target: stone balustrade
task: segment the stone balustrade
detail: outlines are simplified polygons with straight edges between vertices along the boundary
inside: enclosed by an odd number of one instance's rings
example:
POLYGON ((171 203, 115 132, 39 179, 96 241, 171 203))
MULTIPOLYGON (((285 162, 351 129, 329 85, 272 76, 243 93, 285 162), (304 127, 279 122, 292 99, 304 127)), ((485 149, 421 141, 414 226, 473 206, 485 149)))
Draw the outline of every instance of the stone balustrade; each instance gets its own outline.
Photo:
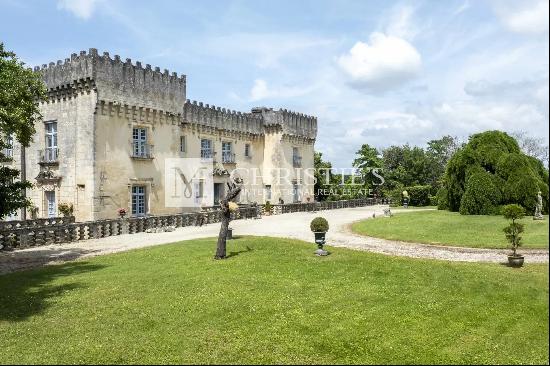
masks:
POLYGON ((5 221, 0 221, 0 232, 6 230, 24 228, 34 227, 51 226, 63 225, 76 222, 74 216, 67 217, 41 218, 37 219, 5 221))
MULTIPOLYGON (((86 222, 74 222, 74 217, 17 221, 0 222, 0 249, 6 249, 25 248, 59 243, 63 243, 128 234, 132 234, 145 232, 149 229, 154 229, 170 227, 182 227, 221 222, 221 210, 214 208, 202 212, 197 212, 168 215, 92 221, 86 222)), ((376 200, 369 198, 361 199, 304 203, 276 204, 272 205, 272 215, 276 215, 297 212, 310 212, 335 209, 361 207, 375 204, 376 200)), ((260 209, 265 215, 265 204, 256 206, 241 206, 238 211, 232 213, 234 219, 247 219, 258 218, 260 209)))
MULTIPOLYGON (((163 228, 171 226, 180 227, 220 222, 221 216, 221 210, 210 210, 206 212, 198 212, 169 215, 141 217, 133 217, 122 219, 115 219, 84 222, 74 222, 74 218, 65 221, 48 219, 30 220, 26 221, 22 224, 10 226, 5 226, 0 229, 0 248, 11 249, 71 242, 127 234, 142 233, 149 229, 163 228), (45 223, 40 226, 40 222, 45 223)), ((233 219, 241 219, 254 218, 256 214, 256 208, 243 207, 233 214, 233 219)))
MULTIPOLYGON (((273 204, 271 214, 274 215, 298 212, 312 212, 326 210, 347 208, 362 207, 376 204, 376 200, 372 198, 363 198, 361 199, 330 201, 326 201, 306 203, 273 204)), ((265 215, 265 206, 264 204, 263 209, 265 215)))

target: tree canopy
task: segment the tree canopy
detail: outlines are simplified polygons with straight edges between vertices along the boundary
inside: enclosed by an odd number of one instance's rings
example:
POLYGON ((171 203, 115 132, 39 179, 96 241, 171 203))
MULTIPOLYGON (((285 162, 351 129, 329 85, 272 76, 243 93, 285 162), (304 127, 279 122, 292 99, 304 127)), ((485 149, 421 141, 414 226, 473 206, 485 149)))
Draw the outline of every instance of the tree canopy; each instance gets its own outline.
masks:
MULTIPOLYGON (((8 161, 12 158, 5 153, 6 149, 12 148, 12 141, 17 141, 23 146, 28 146, 35 131, 35 123, 41 119, 38 103, 39 100, 45 97, 46 89, 39 75, 31 70, 24 67, 24 63, 18 60, 14 53, 4 49, 4 45, 0 42, 0 161, 8 161)), ((28 206, 28 202, 24 194, 24 189, 29 188, 31 183, 18 181, 19 170, 3 164, 0 168, 0 219, 20 208, 28 206)))
POLYGON ((548 212, 548 171, 539 160, 523 153, 515 139, 504 132, 498 131, 488 131, 471 136, 468 143, 454 154, 448 163, 444 179, 443 191, 437 196, 447 196, 443 200, 446 207, 452 211, 459 211, 463 214, 495 214, 499 212, 502 205, 511 204, 519 204, 528 212, 533 213, 536 202, 537 193, 541 190, 544 203, 544 212, 548 212))

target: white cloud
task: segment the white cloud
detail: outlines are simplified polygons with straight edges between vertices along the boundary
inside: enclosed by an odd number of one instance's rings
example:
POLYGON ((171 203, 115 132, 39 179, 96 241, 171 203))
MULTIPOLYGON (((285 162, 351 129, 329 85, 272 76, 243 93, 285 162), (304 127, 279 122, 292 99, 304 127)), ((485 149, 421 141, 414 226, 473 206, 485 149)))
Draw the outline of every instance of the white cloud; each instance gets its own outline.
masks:
POLYGON ((517 33, 534 34, 547 33, 549 29, 549 0, 542 0, 502 1, 494 1, 494 8, 497 15, 503 24, 510 30, 517 33))
POLYGON ((357 42, 347 54, 342 56, 338 59, 338 63, 343 70, 348 74, 351 79, 351 85, 359 89, 364 89, 376 91, 384 91, 399 86, 418 75, 421 68, 422 61, 419 53, 410 43, 403 39, 394 36, 390 36, 376 32, 369 37, 369 43, 357 42))
POLYGON ((98 0, 58 0, 57 5, 58 9, 62 9, 70 12, 77 17, 87 20, 92 16, 98 2, 98 0))

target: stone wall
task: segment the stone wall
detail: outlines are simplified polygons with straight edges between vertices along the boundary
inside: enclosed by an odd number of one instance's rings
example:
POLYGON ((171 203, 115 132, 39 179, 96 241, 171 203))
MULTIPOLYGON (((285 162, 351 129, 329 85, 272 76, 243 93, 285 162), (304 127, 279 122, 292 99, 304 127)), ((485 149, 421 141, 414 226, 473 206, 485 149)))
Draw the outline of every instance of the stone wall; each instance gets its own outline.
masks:
POLYGON ((89 52, 83 51, 78 54, 73 54, 63 61, 59 60, 35 69, 41 73, 48 88, 54 91, 67 92, 69 93, 87 80, 92 80, 101 100, 108 101, 130 106, 140 106, 177 114, 181 114, 186 98, 186 75, 179 76, 175 73, 170 74, 167 69, 161 72, 157 66, 154 70, 148 63, 144 68, 140 62, 132 63, 131 59, 127 59, 123 62, 118 54, 111 58, 108 52, 99 55, 97 49, 91 48, 89 52))

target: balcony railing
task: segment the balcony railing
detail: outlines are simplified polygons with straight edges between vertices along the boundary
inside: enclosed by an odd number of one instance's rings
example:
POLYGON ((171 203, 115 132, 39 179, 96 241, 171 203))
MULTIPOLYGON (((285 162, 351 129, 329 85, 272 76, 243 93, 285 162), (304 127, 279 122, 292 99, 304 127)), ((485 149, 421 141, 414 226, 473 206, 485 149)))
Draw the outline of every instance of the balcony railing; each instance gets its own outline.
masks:
POLYGON ((59 152, 59 148, 45 148, 47 149, 39 150, 39 163, 42 164, 54 164, 58 163, 59 152))
POLYGON ((141 159, 153 159, 153 150, 154 146, 152 145, 141 142, 133 142, 132 145, 132 158, 141 159))
POLYGON ((297 168, 302 166, 302 158, 303 157, 294 155, 293 158, 293 167, 295 167, 297 168))
POLYGON ((235 154, 231 152, 222 152, 222 163, 229 164, 235 163, 236 162, 235 158, 235 154))

